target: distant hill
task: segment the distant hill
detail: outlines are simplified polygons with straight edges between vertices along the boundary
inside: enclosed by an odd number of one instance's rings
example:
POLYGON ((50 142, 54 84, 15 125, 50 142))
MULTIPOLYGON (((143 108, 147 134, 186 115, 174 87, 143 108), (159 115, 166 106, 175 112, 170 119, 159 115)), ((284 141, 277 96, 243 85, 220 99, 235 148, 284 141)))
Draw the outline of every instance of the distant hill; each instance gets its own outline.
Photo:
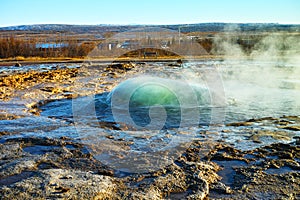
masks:
POLYGON ((41 32, 45 31, 49 32, 53 31, 56 32, 68 32, 81 33, 104 32, 121 32, 126 31, 137 28, 148 27, 165 28, 177 31, 180 28, 182 32, 220 32, 229 29, 225 27, 233 26, 243 31, 289 31, 300 32, 300 24, 287 24, 265 23, 242 23, 238 24, 222 23, 199 23, 197 24, 188 24, 166 25, 79 25, 57 24, 47 24, 29 25, 25 25, 4 27, 0 27, 0 31, 37 31, 41 32))

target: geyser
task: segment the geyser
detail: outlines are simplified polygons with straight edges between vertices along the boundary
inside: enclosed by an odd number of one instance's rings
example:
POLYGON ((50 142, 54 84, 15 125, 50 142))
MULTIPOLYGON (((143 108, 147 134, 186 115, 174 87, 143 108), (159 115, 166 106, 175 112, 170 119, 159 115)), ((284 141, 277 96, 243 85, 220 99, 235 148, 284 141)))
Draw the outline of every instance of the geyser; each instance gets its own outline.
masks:
POLYGON ((129 79, 123 82, 111 91, 107 98, 108 103, 110 103, 113 116, 115 121, 129 124, 138 128, 149 128, 153 129, 175 127, 180 127, 184 124, 194 125, 199 124, 200 110, 201 107, 207 107, 210 103, 210 97, 209 92, 203 85, 191 84, 182 80, 175 80, 163 78, 143 76, 141 77, 129 79))
POLYGON ((205 87, 201 85, 191 84, 185 81, 153 77, 139 77, 126 80, 113 89, 108 96, 108 99, 113 107, 125 107, 129 106, 136 107, 143 107, 154 106, 158 105, 166 107, 175 107, 186 108, 197 107, 201 106, 208 105, 210 101, 209 92, 205 87))
POLYGON ((135 107, 138 106, 146 106, 144 107, 157 105, 170 106, 177 107, 180 105, 176 96, 171 90, 163 85, 162 85, 155 83, 149 83, 147 84, 137 88, 133 93, 130 99, 130 105, 135 107))

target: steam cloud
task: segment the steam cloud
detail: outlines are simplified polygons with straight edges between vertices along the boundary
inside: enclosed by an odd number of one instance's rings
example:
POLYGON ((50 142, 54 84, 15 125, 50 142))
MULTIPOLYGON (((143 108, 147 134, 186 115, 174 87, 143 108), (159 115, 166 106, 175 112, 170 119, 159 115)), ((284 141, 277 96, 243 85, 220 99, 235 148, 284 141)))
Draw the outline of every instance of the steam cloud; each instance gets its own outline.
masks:
MULTIPOLYGON (((241 31, 237 25, 231 25, 225 28, 224 32, 218 35, 214 39, 214 45, 213 52, 224 55, 224 61, 220 68, 224 82, 224 85, 227 98, 228 104, 239 104, 239 107, 243 113, 241 104, 244 104, 244 112, 248 109, 253 109, 253 105, 258 104, 263 104, 262 108, 268 109, 272 110, 266 115, 279 114, 280 106, 284 105, 293 112, 299 110, 300 106, 300 93, 296 91, 300 89, 300 34, 296 32, 253 32, 249 33, 241 31), (241 44, 241 40, 245 44, 252 45, 251 48, 245 49, 241 44)), ((264 109, 256 110, 257 115, 264 112, 264 109)))

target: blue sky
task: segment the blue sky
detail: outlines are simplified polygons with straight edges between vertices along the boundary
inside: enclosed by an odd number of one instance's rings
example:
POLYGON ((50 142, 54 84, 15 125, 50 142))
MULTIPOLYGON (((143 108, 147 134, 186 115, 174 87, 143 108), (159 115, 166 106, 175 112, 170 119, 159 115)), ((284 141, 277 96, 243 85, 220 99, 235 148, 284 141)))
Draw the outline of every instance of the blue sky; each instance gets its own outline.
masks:
POLYGON ((239 0, 176 0, 169 1, 165 0, 0 0, 0 27, 6 26, 30 24, 92 24, 166 24, 189 23, 216 22, 249 23, 263 23, 267 22, 278 23, 287 23, 300 24, 300 0, 249 0, 245 1, 239 0))

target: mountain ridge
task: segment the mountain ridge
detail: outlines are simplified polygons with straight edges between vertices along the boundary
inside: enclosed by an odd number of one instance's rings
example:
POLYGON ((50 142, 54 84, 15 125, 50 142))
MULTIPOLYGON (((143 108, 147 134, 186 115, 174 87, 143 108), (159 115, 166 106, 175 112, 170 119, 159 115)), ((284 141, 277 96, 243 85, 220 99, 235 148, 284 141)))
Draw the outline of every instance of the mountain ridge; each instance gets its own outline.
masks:
POLYGON ((66 24, 43 24, 23 25, 0 27, 0 31, 63 31, 80 33, 83 32, 93 32, 97 31, 104 32, 118 32, 127 31, 136 28, 150 27, 163 28, 174 30, 178 30, 179 28, 183 32, 198 32, 196 31, 205 32, 218 32, 226 30, 228 31, 232 30, 249 31, 293 31, 300 32, 300 24, 289 24, 267 23, 232 23, 215 22, 211 23, 201 23, 191 24, 153 25, 145 25, 141 24, 133 25, 124 25, 108 24, 88 25, 66 24), (230 27, 234 27, 231 30, 230 27))

